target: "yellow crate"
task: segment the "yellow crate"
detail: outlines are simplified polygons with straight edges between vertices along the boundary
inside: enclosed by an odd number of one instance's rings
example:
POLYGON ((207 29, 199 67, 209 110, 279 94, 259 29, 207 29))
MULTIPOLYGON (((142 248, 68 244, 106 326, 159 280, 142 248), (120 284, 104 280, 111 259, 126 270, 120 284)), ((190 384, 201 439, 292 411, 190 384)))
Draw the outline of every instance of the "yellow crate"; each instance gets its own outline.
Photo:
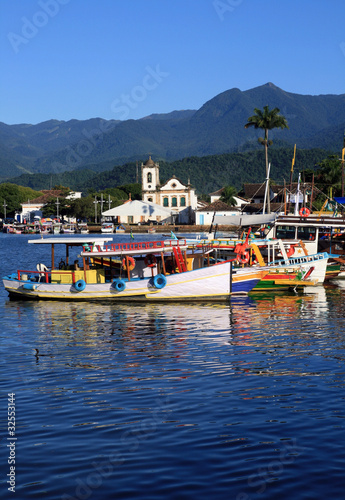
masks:
MULTIPOLYGON (((75 281, 81 280, 85 280, 85 274, 83 270, 71 271, 55 270, 51 272, 51 282, 54 283, 73 284, 73 271, 74 273, 75 281)), ((104 269, 94 269, 86 271, 86 283, 105 283, 105 273, 104 269)))

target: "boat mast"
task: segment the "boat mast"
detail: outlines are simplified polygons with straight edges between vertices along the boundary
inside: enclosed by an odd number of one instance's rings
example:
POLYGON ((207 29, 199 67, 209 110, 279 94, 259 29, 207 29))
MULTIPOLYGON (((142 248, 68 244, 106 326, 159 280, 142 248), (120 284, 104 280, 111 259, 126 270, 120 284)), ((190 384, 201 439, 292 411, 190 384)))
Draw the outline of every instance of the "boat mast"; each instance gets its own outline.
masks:
POLYGON ((267 198, 267 196, 269 196, 268 192, 269 188, 269 184, 270 168, 271 164, 269 162, 268 168, 266 181, 265 192, 264 199, 263 210, 263 214, 265 214, 265 210, 267 198))

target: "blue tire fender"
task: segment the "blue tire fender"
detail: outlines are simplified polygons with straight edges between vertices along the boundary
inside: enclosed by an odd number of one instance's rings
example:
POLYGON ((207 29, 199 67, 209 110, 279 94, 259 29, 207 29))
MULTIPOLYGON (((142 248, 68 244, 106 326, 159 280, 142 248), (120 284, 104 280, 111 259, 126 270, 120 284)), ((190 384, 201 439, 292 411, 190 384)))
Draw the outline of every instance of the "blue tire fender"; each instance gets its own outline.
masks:
POLYGON ((112 286, 117 290, 115 291, 121 292, 125 290, 126 286, 126 282, 120 279, 114 279, 112 286))
POLYGON ((157 274, 153 279, 153 283, 155 287, 155 288, 160 289, 164 288, 166 286, 167 282, 167 281, 166 277, 162 274, 157 274))
POLYGON ((83 280, 78 280, 74 285, 75 289, 78 291, 83 291, 85 289, 86 285, 85 281, 83 280))

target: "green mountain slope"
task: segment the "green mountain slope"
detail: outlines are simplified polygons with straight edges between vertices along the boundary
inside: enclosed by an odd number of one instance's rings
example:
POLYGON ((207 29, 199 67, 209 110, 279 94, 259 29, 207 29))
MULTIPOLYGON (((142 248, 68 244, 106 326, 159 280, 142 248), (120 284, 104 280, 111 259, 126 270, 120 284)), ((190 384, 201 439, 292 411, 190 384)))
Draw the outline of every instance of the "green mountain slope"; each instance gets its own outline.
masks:
POLYGON ((340 153, 345 125, 345 94, 312 96, 289 93, 269 83, 246 91, 235 89, 225 91, 207 102, 198 110, 175 111, 166 114, 151 115, 140 120, 108 121, 97 118, 84 121, 72 120, 67 122, 52 120, 36 125, 23 124, 10 126, 0 123, 0 179, 12 178, 23 172, 54 174, 85 168, 101 172, 116 164, 122 164, 152 155, 156 158, 171 162, 185 157, 213 155, 238 151, 249 147, 256 148, 258 137, 263 133, 252 128, 247 130, 243 127, 256 108, 262 108, 266 105, 279 108, 288 121, 289 130, 270 130, 270 138, 281 144, 292 145, 296 143, 298 148, 311 148, 320 147, 340 153))
MULTIPOLYGON (((171 162, 160 161, 160 178, 161 184, 174 175, 187 185, 188 181, 197 189, 198 194, 207 194, 227 185, 231 184, 239 190, 245 182, 264 182, 265 176, 265 164, 263 148, 253 151, 198 157, 194 156, 171 162)), ((47 189, 55 185, 64 185, 74 190, 81 191, 85 194, 89 191, 98 191, 108 188, 141 181, 140 161, 137 169, 136 161, 114 166, 111 170, 100 172, 85 169, 59 174, 45 174, 23 175, 10 181, 37 190, 47 189)), ((288 182, 290 178, 291 163, 293 155, 293 147, 277 148, 272 147, 269 152, 271 167, 271 179, 277 183, 283 183, 284 179, 288 182)), ((296 172, 314 168, 317 163, 326 158, 330 152, 321 149, 303 150, 297 149, 295 167, 296 172)), ((141 160, 146 161, 147 157, 141 160)))

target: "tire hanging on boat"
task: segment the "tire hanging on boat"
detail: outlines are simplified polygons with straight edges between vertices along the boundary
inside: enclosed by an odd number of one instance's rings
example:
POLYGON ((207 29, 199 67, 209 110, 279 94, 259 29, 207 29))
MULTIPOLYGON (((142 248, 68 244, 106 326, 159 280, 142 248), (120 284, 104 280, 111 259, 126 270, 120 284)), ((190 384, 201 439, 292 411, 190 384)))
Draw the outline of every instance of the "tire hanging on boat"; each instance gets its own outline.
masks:
POLYGON ((166 286, 167 282, 167 281, 166 277, 162 274, 157 274, 159 275, 154 276, 153 281, 155 288, 160 289, 164 288, 166 286))
POLYGON ((85 289, 86 285, 85 281, 83 280, 78 280, 74 285, 75 289, 78 291, 83 291, 85 289))
POLYGON ((120 279, 114 279, 112 286, 119 292, 121 292, 125 290, 126 286, 126 282, 120 279))

